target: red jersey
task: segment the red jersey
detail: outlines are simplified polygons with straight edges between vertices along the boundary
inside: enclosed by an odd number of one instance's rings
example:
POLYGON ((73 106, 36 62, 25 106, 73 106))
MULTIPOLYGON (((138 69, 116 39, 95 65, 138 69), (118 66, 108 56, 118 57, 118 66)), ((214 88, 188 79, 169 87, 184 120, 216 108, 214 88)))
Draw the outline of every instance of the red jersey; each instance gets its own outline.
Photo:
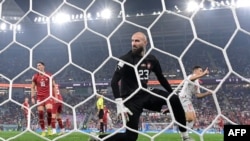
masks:
POLYGON ((103 121, 106 123, 108 119, 109 110, 106 108, 105 107, 104 112, 103 121))
MULTIPOLYGON (((32 81, 36 84, 37 96, 38 97, 45 97, 45 98, 49 97, 50 93, 50 82, 49 77, 48 77, 45 75, 43 75, 38 73, 34 75, 32 79, 32 81)), ((45 73, 49 76, 51 76, 51 74, 49 73, 45 73)))
POLYGON ((23 109, 25 114, 28 114, 28 109, 26 108, 29 108, 29 103, 25 102, 23 103, 23 107, 26 107, 24 108, 23 109))
POLYGON ((224 126, 224 122, 222 118, 219 118, 218 120, 218 124, 221 128, 222 127, 224 126))

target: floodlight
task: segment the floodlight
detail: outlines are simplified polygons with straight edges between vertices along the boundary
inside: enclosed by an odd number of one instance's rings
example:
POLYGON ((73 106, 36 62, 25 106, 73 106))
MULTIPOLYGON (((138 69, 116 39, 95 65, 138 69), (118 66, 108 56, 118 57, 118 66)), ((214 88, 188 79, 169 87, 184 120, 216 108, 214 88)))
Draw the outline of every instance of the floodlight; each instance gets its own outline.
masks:
POLYGON ((41 22, 42 18, 40 17, 38 17, 37 22, 41 22))
POLYGON ((101 12, 101 17, 105 19, 110 19, 111 17, 111 10, 107 8, 105 9, 101 12))
POLYGON ((1 23, 0 28, 1 30, 5 30, 7 26, 6 23, 1 23))
POLYGON ((87 18, 89 19, 93 18, 92 17, 91 13, 87 13, 87 18))
POLYGON ((19 23, 16 28, 17 31, 20 31, 21 29, 21 25, 19 23))
POLYGON ((37 22, 38 18, 36 17, 35 16, 34 22, 37 22))
POLYGON ((196 10, 200 7, 199 6, 195 1, 190 1, 187 6, 187 11, 191 12, 196 10))
POLYGON ((248 0, 238 0, 236 4, 237 7, 249 7, 250 5, 250 1, 248 0))
POLYGON ((65 23, 70 21, 70 16, 67 14, 63 13, 60 13, 56 14, 54 21, 56 23, 60 24, 65 23))

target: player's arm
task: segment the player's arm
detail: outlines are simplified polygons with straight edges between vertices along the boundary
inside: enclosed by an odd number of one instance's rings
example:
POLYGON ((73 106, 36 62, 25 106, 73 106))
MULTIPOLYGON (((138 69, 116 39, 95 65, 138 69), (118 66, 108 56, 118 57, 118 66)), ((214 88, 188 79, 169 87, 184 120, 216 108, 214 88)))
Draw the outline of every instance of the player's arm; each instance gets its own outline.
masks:
MULTIPOLYGON (((197 89, 197 93, 194 95, 198 98, 202 98, 212 94, 210 91, 207 91, 203 93, 201 93, 199 88, 197 89)), ((199 87, 200 87, 199 83, 198 85, 197 83, 198 87, 199 87)))
POLYGON ((97 111, 96 115, 98 116, 98 115, 100 111, 100 108, 99 101, 98 99, 97 103, 96 107, 97 105, 97 111))
POLYGON ((58 97, 59 90, 57 89, 60 89, 56 86, 57 84, 56 85, 55 80, 52 80, 52 86, 54 94, 53 96, 55 97, 57 103, 58 97))
POLYGON ((193 81, 197 79, 201 78, 206 75, 209 74, 209 71, 207 67, 200 75, 193 75, 188 79, 191 81, 193 81))
POLYGON ((24 111, 25 110, 25 106, 26 105, 22 104, 21 109, 22 110, 24 111))
POLYGON ((113 93, 113 95, 115 99, 117 98, 121 98, 120 94, 119 83, 119 82, 121 79, 122 74, 124 67, 125 64, 121 62, 119 62, 115 71, 112 78, 111 82, 111 86, 113 93))
POLYGON ((174 92, 173 91, 173 90, 171 86, 167 80, 164 76, 162 72, 162 70, 159 62, 156 58, 155 66, 153 70, 158 80, 163 87, 170 93, 174 92))
POLYGON ((31 98, 35 97, 35 93, 36 85, 34 81, 32 81, 31 88, 31 98))
POLYGON ((210 91, 206 91, 208 92, 200 93, 196 93, 196 97, 198 98, 202 98, 212 94, 210 91))
MULTIPOLYGON (((123 62, 119 62, 112 78, 111 82, 111 86, 113 93, 113 95, 115 99, 117 106, 117 115, 120 115, 122 113, 127 113, 130 115, 134 115, 133 114, 128 108, 124 106, 123 101, 120 94, 119 83, 119 82, 121 79, 124 72, 124 68, 125 64, 123 62)), ((126 115, 126 120, 128 121, 129 119, 127 114, 126 115)))
POLYGON ((110 116, 110 112, 108 110, 107 116, 107 118, 110 122, 112 120, 110 116))
POLYGON ((34 105, 35 102, 35 96, 36 84, 33 80, 32 78, 31 91, 31 100, 34 105))

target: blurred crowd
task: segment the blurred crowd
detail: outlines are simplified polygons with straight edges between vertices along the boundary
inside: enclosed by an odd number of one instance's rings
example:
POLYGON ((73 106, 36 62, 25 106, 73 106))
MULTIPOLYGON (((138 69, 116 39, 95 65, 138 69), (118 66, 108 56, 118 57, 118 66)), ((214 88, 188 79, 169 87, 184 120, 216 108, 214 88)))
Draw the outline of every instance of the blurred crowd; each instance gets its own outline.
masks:
MULTIPOLYGON (((197 116, 197 121, 194 128, 204 129, 213 123, 216 123, 215 119, 220 115, 222 118, 225 124, 230 124, 234 123, 239 124, 245 124, 250 125, 250 112, 248 107, 250 106, 249 99, 250 97, 248 93, 250 88, 248 85, 228 84, 221 87, 215 95, 215 97, 208 97, 200 99, 193 98, 193 101, 197 116)), ((95 104, 96 100, 95 96, 91 95, 87 96, 81 96, 81 94, 62 91, 62 95, 67 105, 64 105, 63 120, 69 119, 71 123, 69 129, 73 129, 74 125, 74 120, 76 120, 76 125, 78 129, 96 129, 98 126, 98 119, 96 115, 97 112, 95 104), (75 107, 75 112, 76 118, 73 117, 73 111, 72 107, 75 107), (91 98, 89 97, 94 96, 91 98)), ((0 95, 0 103, 6 102, 0 106, 0 125, 4 124, 7 125, 17 125, 20 121, 24 120, 23 113, 21 109, 21 104, 26 96, 30 96, 15 93, 12 97, 15 101, 5 101, 9 98, 8 94, 0 95)), ((158 113, 151 111, 145 110, 142 114, 140 123, 170 123, 172 120, 170 114, 164 114, 158 113)), ((111 113, 110 114, 113 124, 111 128, 116 128, 121 127, 122 123, 116 116, 116 108, 115 104, 107 100, 106 99, 105 103, 111 113)), ((37 125, 36 117, 31 116, 31 125, 37 125)), ((113 96, 108 94, 104 96, 112 100, 113 96)), ((31 110, 36 114, 36 106, 31 110)), ((4 128, 0 126, 0 129, 4 128)), ((35 127, 39 128, 38 126, 35 127)))

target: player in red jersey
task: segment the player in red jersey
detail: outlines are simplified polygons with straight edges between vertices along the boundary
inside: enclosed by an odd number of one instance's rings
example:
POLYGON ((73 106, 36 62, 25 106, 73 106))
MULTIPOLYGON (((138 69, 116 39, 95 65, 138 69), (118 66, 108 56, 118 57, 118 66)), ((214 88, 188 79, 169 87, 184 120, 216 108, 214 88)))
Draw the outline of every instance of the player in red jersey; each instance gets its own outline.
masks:
POLYGON ((26 97, 24 100, 24 101, 21 108, 23 110, 26 124, 26 128, 27 127, 28 119, 28 113, 29 103, 29 99, 26 97))
POLYGON ((68 130, 70 130, 71 126, 71 122, 70 122, 69 118, 66 118, 65 124, 65 128, 68 130))
MULTIPOLYGON (((47 117, 48 131, 48 135, 52 135, 51 125, 52 111, 53 103, 53 99, 51 98, 47 99, 50 95, 50 85, 51 87, 49 76, 50 78, 51 74, 47 72, 45 72, 45 64, 42 62, 38 62, 37 64, 37 68, 40 72, 33 75, 32 79, 31 94, 31 99, 33 104, 35 104, 35 91, 36 89, 37 97, 37 103, 39 103, 38 108, 38 113, 39 121, 42 131, 42 136, 46 136, 45 129, 44 113, 46 108, 47 117), (45 101, 43 100, 48 99, 45 101), (40 103, 41 102, 43 103, 40 103)), ((52 90, 54 90, 55 82, 56 81, 52 80, 52 84, 53 88, 52 90)))
POLYGON ((109 121, 110 123, 110 112, 106 105, 104 105, 104 114, 103 119, 104 129, 104 133, 107 132, 109 121))
POLYGON ((29 99, 27 98, 26 97, 22 105, 22 110, 24 111, 24 115, 26 120, 28 119, 28 113, 29 103, 29 99))
POLYGON ((54 105, 53 103, 52 118, 51 124, 52 126, 52 134, 56 134, 56 120, 57 120, 60 130, 60 131, 59 135, 64 134, 64 128, 61 116, 63 105, 62 103, 63 99, 60 93, 59 86, 57 85, 55 85, 55 93, 53 93, 53 96, 60 101, 55 100, 54 105))
POLYGON ((222 117, 219 117, 217 120, 217 126, 216 126, 218 133, 222 133, 224 125, 224 121, 222 117))

